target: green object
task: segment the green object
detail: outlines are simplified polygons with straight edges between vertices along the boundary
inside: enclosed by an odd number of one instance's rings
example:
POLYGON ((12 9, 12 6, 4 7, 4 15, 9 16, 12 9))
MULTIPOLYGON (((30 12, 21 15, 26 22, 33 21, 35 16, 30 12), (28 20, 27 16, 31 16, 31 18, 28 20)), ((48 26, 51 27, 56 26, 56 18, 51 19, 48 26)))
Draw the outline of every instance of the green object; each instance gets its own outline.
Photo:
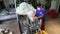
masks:
POLYGON ((60 13, 60 5, 59 8, 58 13, 60 13))
POLYGON ((20 4, 16 4, 16 7, 20 6, 18 5, 20 4))

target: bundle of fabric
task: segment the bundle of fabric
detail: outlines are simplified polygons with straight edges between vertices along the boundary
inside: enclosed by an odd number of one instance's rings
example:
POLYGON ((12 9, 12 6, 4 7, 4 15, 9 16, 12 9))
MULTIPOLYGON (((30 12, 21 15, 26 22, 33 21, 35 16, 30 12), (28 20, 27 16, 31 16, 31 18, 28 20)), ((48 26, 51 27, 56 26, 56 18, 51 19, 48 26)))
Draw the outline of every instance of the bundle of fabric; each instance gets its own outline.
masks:
POLYGON ((25 2, 22 2, 16 9, 16 13, 22 15, 26 15, 31 19, 29 20, 33 21, 33 13, 35 12, 35 8, 31 5, 25 2))

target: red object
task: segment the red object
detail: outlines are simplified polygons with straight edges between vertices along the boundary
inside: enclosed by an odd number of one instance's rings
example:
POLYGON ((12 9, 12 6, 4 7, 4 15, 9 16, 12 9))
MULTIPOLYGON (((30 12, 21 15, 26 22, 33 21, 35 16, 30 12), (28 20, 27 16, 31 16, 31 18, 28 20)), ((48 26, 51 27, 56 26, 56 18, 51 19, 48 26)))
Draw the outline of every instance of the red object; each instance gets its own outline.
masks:
POLYGON ((56 10, 52 9, 53 10, 49 10, 48 14, 49 14, 51 18, 57 18, 57 14, 56 10))

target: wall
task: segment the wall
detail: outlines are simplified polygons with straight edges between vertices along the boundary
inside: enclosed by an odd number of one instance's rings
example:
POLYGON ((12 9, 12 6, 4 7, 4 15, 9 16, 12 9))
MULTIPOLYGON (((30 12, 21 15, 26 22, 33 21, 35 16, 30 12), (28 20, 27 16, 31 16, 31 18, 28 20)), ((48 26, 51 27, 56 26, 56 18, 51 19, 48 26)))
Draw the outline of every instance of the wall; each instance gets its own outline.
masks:
POLYGON ((45 4, 45 0, 40 0, 42 4, 45 4))
POLYGON ((0 0, 1 1, 3 0, 0 0))
POLYGON ((60 0, 58 0, 57 3, 57 13, 58 13, 60 2, 60 0))
POLYGON ((60 4, 60 0, 59 1, 59 6, 60 4))
POLYGON ((14 1, 15 0, 8 0, 8 4, 11 5, 11 4, 15 4, 14 1))
POLYGON ((8 0, 3 0, 4 3, 6 8, 9 7, 8 0))
POLYGON ((43 6, 45 4, 45 0, 38 0, 36 1, 40 1, 43 6))
POLYGON ((3 0, 4 3, 7 9, 9 6, 9 5, 14 4, 15 4, 14 1, 15 0, 3 0))

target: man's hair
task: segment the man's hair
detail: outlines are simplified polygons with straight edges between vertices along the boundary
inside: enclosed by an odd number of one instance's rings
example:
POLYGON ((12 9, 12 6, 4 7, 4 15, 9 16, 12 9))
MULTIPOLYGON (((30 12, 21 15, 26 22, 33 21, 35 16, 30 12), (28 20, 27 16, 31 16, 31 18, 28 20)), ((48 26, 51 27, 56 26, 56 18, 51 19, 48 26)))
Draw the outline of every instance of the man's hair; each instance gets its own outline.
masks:
POLYGON ((37 7, 40 7, 42 5, 39 3, 38 2, 37 7))

